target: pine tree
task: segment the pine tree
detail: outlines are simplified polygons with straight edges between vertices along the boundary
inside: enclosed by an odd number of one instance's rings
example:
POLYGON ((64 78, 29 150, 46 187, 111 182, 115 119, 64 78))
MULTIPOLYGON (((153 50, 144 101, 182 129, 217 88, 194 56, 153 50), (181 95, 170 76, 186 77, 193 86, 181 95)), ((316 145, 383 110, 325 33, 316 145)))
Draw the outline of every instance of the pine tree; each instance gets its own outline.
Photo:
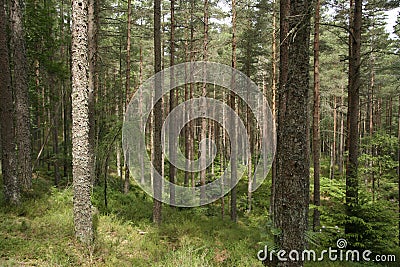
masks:
POLYGON ((74 213, 75 233, 77 238, 83 243, 90 244, 93 240, 92 206, 91 201, 91 189, 92 185, 91 176, 91 165, 89 137, 89 102, 88 73, 89 69, 88 52, 88 0, 73 0, 72 3, 72 97, 72 117, 73 121, 72 132, 73 177, 74 201, 74 213))
POLYGON ((13 87, 15 91, 16 130, 16 141, 18 149, 18 175, 23 188, 24 190, 31 189, 32 185, 31 135, 30 130, 30 115, 29 106, 28 83, 28 74, 24 32, 23 19, 20 0, 11 0, 11 7, 12 51, 13 69, 13 87))
POLYGON ((7 31, 6 27, 7 23, 7 17, 4 0, 0 0, 0 69, 2 70, 0 73, 0 87, 1 91, 0 98, 0 118, 1 140, 1 149, 0 153, 1 157, 1 165, 4 187, 4 195, 6 203, 16 205, 20 203, 20 185, 15 168, 16 164, 16 158, 14 128, 14 111, 10 72, 8 44, 7 39, 7 31))
MULTIPOLYGON (((309 188, 309 174, 310 162, 308 154, 308 108, 309 66, 310 18, 311 1, 295 1, 281 0, 280 5, 281 9, 280 36, 281 40, 280 63, 280 86, 278 94, 278 127, 277 132, 278 136, 277 151, 277 174, 275 183, 274 212, 274 224, 281 232, 276 241, 280 249, 288 251, 294 250, 303 251, 306 245, 305 234, 308 228, 309 188)), ((277 266, 302 266, 302 261, 293 261, 281 262, 277 266)))

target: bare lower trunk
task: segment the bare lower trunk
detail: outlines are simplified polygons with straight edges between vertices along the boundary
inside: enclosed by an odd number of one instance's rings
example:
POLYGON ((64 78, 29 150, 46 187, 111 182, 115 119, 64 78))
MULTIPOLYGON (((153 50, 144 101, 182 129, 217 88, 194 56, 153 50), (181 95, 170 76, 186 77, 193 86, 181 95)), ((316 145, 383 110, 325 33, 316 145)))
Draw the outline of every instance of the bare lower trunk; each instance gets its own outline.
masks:
MULTIPOLYGON (((201 186, 200 199, 200 204, 204 204, 205 198, 206 198, 206 194, 204 185, 206 184, 206 153, 207 155, 206 147, 207 145, 205 141, 207 137, 207 119, 202 117, 201 122, 201 128, 200 139, 201 143, 200 151, 201 155, 200 166, 200 182, 201 186)), ((208 57, 207 52, 208 54, 208 0, 204 0, 204 29, 203 52, 203 61, 207 61, 208 57)), ((207 84, 205 81, 202 86, 202 96, 204 99, 202 105, 202 109, 206 112, 207 107, 205 99, 207 95, 207 84)), ((204 64, 203 75, 205 79, 206 76, 206 67, 204 64)))
MULTIPOLYGON (((173 67, 175 63, 175 0, 170 0, 171 8, 171 22, 170 45, 170 64, 171 68, 170 77, 170 83, 171 81, 170 87, 173 88, 175 87, 175 75, 173 67)), ((176 169, 173 163, 170 163, 175 161, 176 155, 175 146, 171 144, 174 142, 172 133, 169 140, 170 145, 169 147, 170 149, 169 154, 170 152, 169 179, 171 183, 170 192, 170 204, 173 205, 175 204, 175 183, 176 169)), ((169 101, 170 107, 170 112, 175 108, 176 104, 176 97, 177 93, 176 90, 170 90, 170 97, 169 101)), ((174 120, 171 120, 172 125, 169 126, 173 129, 174 120)))
POLYGON ((331 151, 330 171, 330 179, 334 179, 336 162, 336 141, 337 123, 337 111, 336 96, 334 96, 333 101, 333 135, 331 151))
POLYGON ((72 141, 73 147, 72 151, 73 161, 73 178, 74 200, 74 220, 76 237, 86 244, 92 243, 93 239, 92 207, 91 200, 91 192, 92 184, 90 172, 91 172, 91 159, 89 155, 90 151, 89 136, 89 101, 88 96, 89 92, 88 85, 88 69, 89 65, 88 58, 88 37, 87 33, 88 23, 88 0, 72 0, 72 17, 73 21, 72 26, 72 117, 73 121, 72 134, 72 141))
MULTIPOLYGON (((236 164, 237 154, 237 146, 236 137, 232 135, 231 140, 231 160, 230 158, 231 164, 231 188, 232 186, 231 195, 231 220, 236 223, 237 220, 237 188, 234 184, 237 178, 237 168, 236 164)), ((232 0, 232 68, 236 70, 237 64, 237 57, 236 52, 237 48, 236 29, 236 0, 232 0)), ((236 100, 235 95, 232 91, 229 96, 229 105, 234 112, 236 109, 236 100)), ((229 117, 229 126, 235 133, 236 118, 229 117)), ((232 81, 231 87, 234 88, 235 77, 231 77, 232 81)))
MULTIPOLYGON (((350 216, 354 216, 354 208, 358 203, 358 190, 359 186, 358 177, 358 159, 359 135, 359 127, 358 123, 359 119, 359 97, 360 85, 361 47, 361 35, 362 13, 362 0, 355 0, 354 5, 354 16, 352 25, 353 31, 351 38, 352 43, 351 48, 351 53, 349 63, 349 85, 348 92, 349 90, 348 113, 348 143, 349 155, 346 173, 346 193, 347 215, 350 216)), ((346 233, 356 233, 357 231, 356 226, 350 223, 345 226, 346 233)))
POLYGON ((16 127, 16 138, 18 150, 18 176, 24 190, 32 188, 32 174, 31 151, 30 117, 29 106, 27 61, 26 56, 22 12, 19 0, 12 0, 11 13, 12 43, 12 56, 14 63, 14 73, 13 85, 15 92, 16 127))
MULTIPOLYGON (((162 176, 163 161, 162 163, 161 136, 161 132, 163 116, 162 103, 162 98, 154 106, 154 130, 155 128, 153 139, 153 153, 154 157, 153 161, 153 165, 156 171, 162 176)), ((154 70, 155 74, 161 71, 161 0, 154 0, 154 43, 155 61, 154 70)), ((162 196, 162 182, 158 179, 154 179, 153 184, 154 194, 155 196, 153 208, 153 222, 157 224, 161 224, 162 217, 161 216, 161 212, 162 204, 160 200, 162 196)), ((155 84, 155 100, 157 97, 161 97, 161 80, 156 75, 155 84)))
POLYGON ((320 224, 320 213, 318 209, 321 203, 320 198, 320 153, 321 149, 320 138, 320 87, 319 64, 319 33, 320 11, 320 0, 317 0, 315 10, 314 33, 314 98, 313 121, 313 143, 312 148, 313 154, 314 176, 314 198, 313 200, 314 204, 317 208, 314 209, 313 220, 313 230, 316 231, 320 224))
POLYGON ((4 196, 7 204, 16 205, 20 203, 20 187, 15 166, 17 162, 16 159, 15 143, 14 128, 14 113, 13 100, 10 75, 9 55, 7 39, 7 32, 6 28, 7 22, 7 17, 5 9, 4 0, 0 0, 0 69, 2 70, 0 73, 0 86, 1 90, 0 99, 0 118, 1 140, 1 149, 0 153, 1 159, 1 166, 3 181, 4 196))
MULTIPOLYGON (((125 90, 126 102, 125 100, 126 106, 125 107, 127 107, 129 100, 131 81, 131 33, 132 7, 131 0, 128 0, 128 11, 127 32, 127 46, 126 51, 127 49, 126 64, 126 71, 125 90)), ((129 158, 125 158, 125 173, 124 188, 124 192, 126 195, 129 191, 130 186, 129 163, 129 158)), ((125 109, 126 112, 126 108, 125 109)))
MULTIPOLYGON (((308 143, 308 111, 309 67, 310 17, 311 1, 281 0, 281 21, 280 30, 281 42, 280 65, 280 89, 278 95, 278 111, 277 174, 275 183, 274 224, 276 228, 280 229, 281 233, 276 239, 279 248, 288 251, 304 251, 306 244, 305 234, 308 228, 309 188, 309 179, 310 165, 308 143)), ((293 261, 279 262, 277 266, 303 266, 303 261, 293 261)))

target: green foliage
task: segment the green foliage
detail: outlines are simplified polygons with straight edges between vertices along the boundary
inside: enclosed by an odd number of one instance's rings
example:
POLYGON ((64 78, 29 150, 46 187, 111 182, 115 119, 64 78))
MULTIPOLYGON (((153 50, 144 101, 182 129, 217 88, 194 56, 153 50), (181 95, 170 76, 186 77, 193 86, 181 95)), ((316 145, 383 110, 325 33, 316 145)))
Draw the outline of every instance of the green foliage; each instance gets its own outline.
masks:
POLYGON ((94 188, 92 201, 97 210, 94 215, 96 228, 95 243, 90 247, 84 247, 75 240, 74 233, 72 203, 72 189, 68 187, 61 189, 53 188, 48 179, 39 178, 34 180, 34 189, 18 208, 11 209, 2 205, 0 209, 0 249, 1 253, 0 266, 38 265, 43 266, 203 266, 262 266, 255 255, 260 248, 261 237, 256 215, 248 215, 237 224, 232 223, 227 217, 222 221, 219 206, 213 205, 190 209, 163 207, 163 223, 160 228, 152 224, 152 199, 133 184, 130 193, 125 195, 120 192, 121 181, 111 176, 108 185, 108 208, 104 204, 103 188, 99 186, 94 188))

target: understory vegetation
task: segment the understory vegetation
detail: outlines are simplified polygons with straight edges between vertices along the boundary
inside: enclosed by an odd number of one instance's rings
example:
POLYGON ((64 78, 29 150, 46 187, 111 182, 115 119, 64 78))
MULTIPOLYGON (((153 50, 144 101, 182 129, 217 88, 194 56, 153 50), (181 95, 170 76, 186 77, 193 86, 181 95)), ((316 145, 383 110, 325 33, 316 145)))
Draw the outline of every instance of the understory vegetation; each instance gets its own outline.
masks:
MULTIPOLYGON (((238 191, 238 200, 239 220, 237 224, 230 221, 227 206, 222 220, 221 200, 207 206, 195 208, 176 208, 164 207, 163 224, 158 227, 152 223, 152 198, 133 184, 128 195, 121 192, 121 180, 115 176, 108 177, 107 198, 107 208, 105 204, 104 181, 94 188, 92 200, 95 207, 94 223, 96 231, 94 244, 88 247, 77 241, 74 236, 73 213, 73 194, 70 180, 65 179, 58 189, 52 186, 51 175, 44 172, 33 180, 33 189, 30 194, 25 196, 23 203, 18 207, 0 206, 0 266, 175 266, 191 267, 196 266, 264 266, 257 258, 257 253, 265 247, 274 248, 274 235, 279 233, 271 227, 269 211, 270 176, 253 196, 253 211, 247 213, 246 178, 240 181, 238 191)), ((397 201, 392 197, 397 195, 396 186, 388 187, 390 175, 382 177, 382 186, 377 191, 377 200, 372 202, 370 188, 362 187, 361 192, 359 217, 353 219, 359 223, 359 247, 370 250, 375 254, 386 255, 393 255, 400 260, 400 250, 397 245, 397 201)), ((321 231, 307 233, 308 248, 316 251, 318 256, 321 251, 330 247, 335 248, 338 239, 348 237, 344 234, 345 214, 344 206, 345 186, 344 178, 339 176, 333 180, 325 177, 329 175, 329 160, 322 160, 323 177, 321 181, 321 231)), ((379 265, 375 263, 329 262, 327 255, 324 262, 308 262, 305 266, 397 266, 397 263, 379 265)), ((227 195, 224 202, 228 203, 227 195)))

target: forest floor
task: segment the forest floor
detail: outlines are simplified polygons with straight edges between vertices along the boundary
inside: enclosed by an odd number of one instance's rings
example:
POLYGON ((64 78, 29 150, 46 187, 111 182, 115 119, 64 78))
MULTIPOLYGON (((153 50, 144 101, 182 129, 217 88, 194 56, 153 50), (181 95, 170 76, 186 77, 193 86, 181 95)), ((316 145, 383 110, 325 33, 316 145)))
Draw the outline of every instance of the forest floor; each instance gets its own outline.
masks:
MULTIPOLYGON (((49 180, 42 178, 35 178, 33 192, 28 194, 20 207, 12 208, 1 205, 0 212, 0 266, 149 266, 178 267, 217 266, 252 267, 263 266, 257 258, 257 252, 262 249, 266 243, 272 243, 265 230, 268 221, 267 212, 259 211, 249 215, 242 211, 237 225, 229 220, 229 212, 222 220, 220 202, 202 208, 184 209, 163 207, 163 222, 160 228, 151 223, 152 213, 152 200, 138 188, 132 187, 129 194, 125 195, 118 190, 121 181, 113 177, 109 179, 108 206, 104 206, 104 188, 95 187, 93 194, 93 202, 99 212, 95 217, 96 237, 93 247, 86 247, 78 243, 74 237, 72 202, 72 188, 68 185, 61 189, 54 188, 49 180)), ((361 264, 329 263, 309 263, 305 266, 366 266, 361 264)))

